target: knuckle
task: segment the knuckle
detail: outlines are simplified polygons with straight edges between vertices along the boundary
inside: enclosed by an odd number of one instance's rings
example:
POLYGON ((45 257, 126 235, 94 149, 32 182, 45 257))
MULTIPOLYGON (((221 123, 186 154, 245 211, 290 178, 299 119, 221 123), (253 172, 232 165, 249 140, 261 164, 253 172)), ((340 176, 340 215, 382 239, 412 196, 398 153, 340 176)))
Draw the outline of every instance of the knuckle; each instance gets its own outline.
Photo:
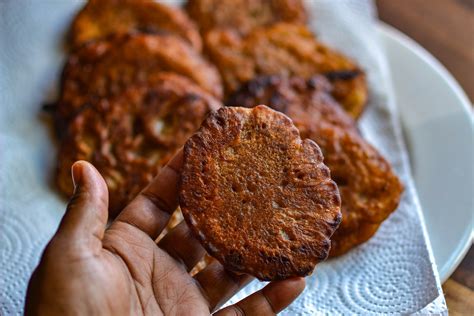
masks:
POLYGON ((219 316, 246 316, 246 314, 242 308, 237 305, 232 305, 228 307, 219 312, 218 313, 219 316))
POLYGON ((233 305, 232 312, 233 310, 233 316, 244 316, 246 315, 243 309, 241 308, 237 305, 233 305))

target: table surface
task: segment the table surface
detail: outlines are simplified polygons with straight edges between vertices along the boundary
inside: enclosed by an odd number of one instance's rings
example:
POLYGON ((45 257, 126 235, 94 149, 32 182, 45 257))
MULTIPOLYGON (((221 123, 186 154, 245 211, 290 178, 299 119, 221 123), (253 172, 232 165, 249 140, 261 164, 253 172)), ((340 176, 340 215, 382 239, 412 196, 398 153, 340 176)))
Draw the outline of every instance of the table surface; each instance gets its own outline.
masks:
MULTIPOLYGON (((385 0, 376 0, 380 19, 398 29, 412 38, 425 48, 439 60, 451 73, 457 80, 463 88, 471 101, 474 99, 474 0, 385 0)), ((460 265, 443 286, 450 315, 464 315, 473 313, 474 309, 474 248, 472 247, 460 265)))

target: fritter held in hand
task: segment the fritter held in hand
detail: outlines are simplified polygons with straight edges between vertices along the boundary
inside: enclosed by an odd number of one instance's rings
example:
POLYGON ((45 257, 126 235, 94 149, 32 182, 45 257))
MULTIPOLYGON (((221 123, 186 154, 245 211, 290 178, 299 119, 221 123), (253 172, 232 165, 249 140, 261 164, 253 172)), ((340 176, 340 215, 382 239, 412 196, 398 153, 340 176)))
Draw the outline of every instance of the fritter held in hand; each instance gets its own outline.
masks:
POLYGON ((299 23, 304 24, 307 18, 304 6, 302 0, 274 0, 270 1, 266 0, 188 0, 186 7, 187 11, 191 17, 195 20, 203 34, 213 29, 232 29, 242 34, 246 34, 256 27, 274 24, 278 22, 299 23))
POLYGON ((321 148, 324 158, 324 162, 331 171, 331 176, 338 185, 342 201, 342 223, 333 236, 330 256, 337 256, 368 240, 375 233, 382 222, 397 208, 403 187, 390 165, 381 155, 358 134, 353 121, 328 94, 329 90, 326 81, 319 77, 309 79, 277 77, 273 76, 257 78, 247 83, 228 100, 227 105, 251 107, 255 104, 265 104, 288 115, 293 121, 303 137, 314 140, 321 148))
POLYGON ((72 47, 76 48, 88 42, 100 39, 103 39, 112 34, 141 32, 148 33, 169 33, 180 37, 185 40, 197 50, 200 51, 202 47, 201 39, 196 26, 182 10, 176 7, 172 7, 149 0, 89 0, 87 4, 76 16, 71 26, 69 37, 72 47))
POLYGON ((221 81, 217 70, 196 51, 177 36, 140 34, 138 35, 126 35, 112 37, 106 40, 92 43, 83 47, 70 56, 63 71, 60 98, 58 104, 57 115, 60 121, 66 121, 75 115, 82 108, 98 101, 103 98, 109 98, 121 93, 131 85, 143 83, 145 84, 158 74, 165 71, 174 72, 189 78, 207 91, 218 97, 222 95, 221 81))
POLYGON ((312 272, 316 264, 327 257, 330 247, 330 238, 340 222, 340 198, 336 184, 330 179, 329 170, 323 163, 323 158, 319 147, 309 139, 302 140, 296 128, 288 117, 265 106, 258 106, 252 109, 227 107, 211 113, 206 119, 197 133, 187 141, 184 150, 184 164, 182 169, 179 200, 182 213, 191 230, 210 254, 231 271, 251 274, 262 280, 277 280, 297 276, 306 276, 312 272))
POLYGON ((317 41, 313 35, 305 26, 280 23, 269 27, 255 29, 246 36, 242 36, 230 30, 215 30, 208 33, 205 39, 207 49, 211 58, 218 68, 224 81, 227 95, 235 91, 244 83, 259 75, 272 75, 299 76, 307 79, 317 74, 325 75, 333 85, 333 95, 353 118, 357 118, 363 110, 367 100, 367 85, 364 72, 352 60, 317 41))
POLYGON ((144 84, 132 86, 114 99, 101 99, 91 106, 82 109, 72 120, 62 138, 58 157, 57 184, 65 194, 71 195, 73 187, 70 178, 70 166, 77 160, 87 160, 97 168, 105 179, 108 186, 110 209, 114 215, 119 211, 154 177, 159 167, 165 164, 173 155, 199 127, 202 121, 210 110, 215 110, 221 106, 219 101, 185 78, 177 75, 163 73, 155 79, 153 86, 144 84))

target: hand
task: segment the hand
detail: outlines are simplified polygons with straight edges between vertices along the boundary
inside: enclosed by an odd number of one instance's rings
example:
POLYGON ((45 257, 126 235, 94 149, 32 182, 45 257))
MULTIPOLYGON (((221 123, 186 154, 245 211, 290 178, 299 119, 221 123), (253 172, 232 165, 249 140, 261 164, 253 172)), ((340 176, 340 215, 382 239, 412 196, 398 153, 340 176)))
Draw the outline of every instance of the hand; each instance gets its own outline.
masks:
MULTIPOLYGON (((176 315, 206 315, 211 313, 252 279, 247 275, 237 275, 224 269, 220 263, 214 262, 192 278, 188 273, 206 252, 192 235, 183 221, 156 244, 155 240, 166 225, 171 213, 177 208, 177 184, 182 163, 182 151, 166 166, 162 169, 152 183, 127 206, 110 226, 106 228, 108 213, 108 191, 104 180, 93 166, 83 161, 76 162, 72 168, 75 191, 57 231, 45 250, 38 266, 33 274, 28 287, 25 310, 26 314, 63 315, 119 315, 123 314, 176 315)), ((273 315, 291 303, 304 288, 304 278, 296 278, 283 281, 270 283, 266 287, 232 306, 220 310, 214 315, 273 315)))

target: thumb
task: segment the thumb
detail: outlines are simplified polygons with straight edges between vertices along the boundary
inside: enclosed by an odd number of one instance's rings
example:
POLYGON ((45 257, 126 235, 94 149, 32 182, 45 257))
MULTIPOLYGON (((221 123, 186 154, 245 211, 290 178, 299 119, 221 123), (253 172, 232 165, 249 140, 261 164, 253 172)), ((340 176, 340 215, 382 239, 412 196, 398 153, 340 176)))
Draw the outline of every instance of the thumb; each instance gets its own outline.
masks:
POLYGON ((65 214, 53 239, 57 242, 66 242, 70 248, 76 245, 83 247, 89 247, 102 246, 101 243, 105 230, 108 216, 108 192, 106 184, 104 180, 97 170, 90 163, 83 161, 76 161, 72 167, 72 176, 74 184, 74 193, 68 204, 65 214))

